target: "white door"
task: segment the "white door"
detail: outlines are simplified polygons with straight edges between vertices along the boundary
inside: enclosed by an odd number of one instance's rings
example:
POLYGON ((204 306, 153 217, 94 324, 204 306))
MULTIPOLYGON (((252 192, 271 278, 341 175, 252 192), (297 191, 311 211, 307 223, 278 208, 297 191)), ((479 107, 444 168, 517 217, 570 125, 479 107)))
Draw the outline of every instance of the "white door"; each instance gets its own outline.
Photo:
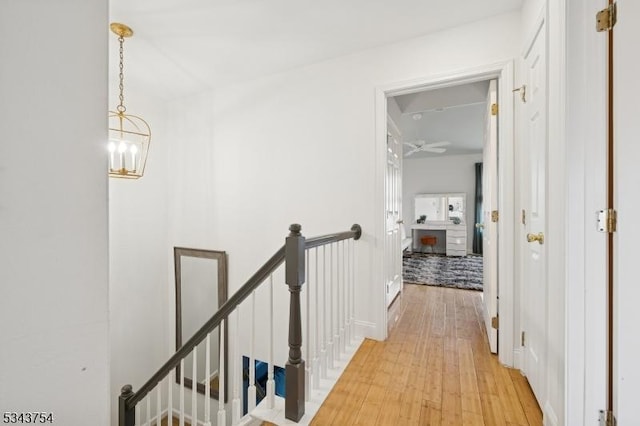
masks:
POLYGON ((640 97, 638 45, 640 38, 640 3, 636 0, 618 0, 618 19, 614 29, 614 104, 615 178, 614 205, 618 213, 618 226, 614 238, 614 315, 616 319, 614 323, 614 413, 619 425, 640 424, 640 405, 638 401, 638 388, 640 384, 640 343, 638 328, 640 321, 640 310, 637 305, 640 298, 640 288, 637 269, 640 228, 637 217, 640 210, 640 168, 637 163, 640 156, 640 122, 638 118, 637 105, 640 97))
POLYGON ((485 317, 485 322, 491 353, 497 353, 498 343, 497 329, 492 327, 492 318, 498 317, 498 267, 498 252, 497 223, 492 220, 492 212, 498 210, 498 179, 497 166, 498 140, 497 115, 492 114, 492 106, 497 104, 497 81, 491 79, 487 96, 487 105, 485 117, 486 122, 483 149, 483 251, 483 297, 485 317))
POLYGON ((524 183, 525 228, 527 232, 523 253, 524 276, 522 302, 522 323, 524 335, 524 355, 523 370, 541 407, 545 397, 545 364, 547 333, 547 318, 546 241, 544 241, 546 226, 546 212, 547 116, 545 25, 543 23, 524 58, 523 75, 525 87, 525 100, 522 109, 525 116, 523 122, 523 141, 525 145, 525 159, 526 169, 524 183))
POLYGON ((386 301, 388 307, 401 290, 402 278, 402 261, 401 238, 400 228, 401 222, 401 202, 402 198, 401 183, 401 172, 402 150, 399 136, 388 134, 387 143, 387 154, 385 188, 385 208, 386 230, 385 253, 385 277, 386 293, 387 297, 386 301))

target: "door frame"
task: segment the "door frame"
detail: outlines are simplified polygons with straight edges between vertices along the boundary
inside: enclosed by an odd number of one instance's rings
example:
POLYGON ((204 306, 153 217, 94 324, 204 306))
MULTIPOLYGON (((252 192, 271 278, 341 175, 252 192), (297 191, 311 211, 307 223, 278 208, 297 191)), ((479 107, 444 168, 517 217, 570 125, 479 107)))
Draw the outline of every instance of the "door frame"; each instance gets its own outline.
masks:
POLYGON ((500 301, 499 358, 502 363, 509 366, 514 366, 515 333, 514 322, 515 299, 514 248, 514 234, 516 219, 514 204, 514 162, 514 103, 512 94, 514 79, 514 60, 508 60, 453 72, 427 76, 413 80, 396 82, 377 86, 375 90, 375 218, 374 226, 375 246, 373 254, 374 276, 379 278, 376 321, 379 325, 377 336, 382 340, 387 339, 387 308, 385 302, 384 274, 382 265, 385 257, 384 186, 384 179, 386 159, 387 111, 387 98, 389 97, 492 79, 498 79, 499 128, 498 133, 500 142, 498 155, 500 159, 498 172, 499 186, 499 202, 500 219, 498 223, 498 248, 501 258, 498 270, 499 287, 498 296, 500 301))

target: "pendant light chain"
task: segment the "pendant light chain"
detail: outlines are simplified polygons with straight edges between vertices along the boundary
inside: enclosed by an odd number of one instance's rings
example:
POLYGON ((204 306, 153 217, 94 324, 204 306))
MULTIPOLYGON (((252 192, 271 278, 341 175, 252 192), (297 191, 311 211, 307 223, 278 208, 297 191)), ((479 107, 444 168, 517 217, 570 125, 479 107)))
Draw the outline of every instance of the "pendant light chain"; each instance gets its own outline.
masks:
POLYGON ((120 103, 117 107, 117 111, 120 113, 124 113, 126 111, 126 107, 124 105, 124 75, 123 71, 124 67, 123 63, 124 57, 123 51, 124 37, 120 36, 118 39, 120 45, 119 52, 119 60, 120 58, 119 67, 119 97, 120 103))

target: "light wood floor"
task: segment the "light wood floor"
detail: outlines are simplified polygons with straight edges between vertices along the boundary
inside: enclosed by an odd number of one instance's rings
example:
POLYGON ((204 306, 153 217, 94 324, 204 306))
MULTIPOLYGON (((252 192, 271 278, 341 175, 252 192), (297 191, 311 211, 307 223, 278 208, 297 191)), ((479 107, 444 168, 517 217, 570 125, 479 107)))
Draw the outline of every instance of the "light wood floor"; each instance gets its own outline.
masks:
POLYGON ((384 343, 366 339, 312 421, 311 425, 453 425, 542 425, 542 414, 526 380, 518 371, 500 366, 496 356, 490 353, 482 319, 482 300, 479 292, 418 285, 405 285, 403 295, 395 301, 390 312, 390 337, 384 343))

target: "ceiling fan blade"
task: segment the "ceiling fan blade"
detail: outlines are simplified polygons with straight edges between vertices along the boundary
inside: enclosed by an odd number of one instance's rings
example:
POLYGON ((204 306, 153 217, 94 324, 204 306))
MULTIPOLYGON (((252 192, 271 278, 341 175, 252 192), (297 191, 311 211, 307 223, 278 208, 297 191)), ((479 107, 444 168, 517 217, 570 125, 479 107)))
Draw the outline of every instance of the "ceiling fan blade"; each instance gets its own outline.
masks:
POLYGON ((414 148, 416 149, 413 149, 409 151, 404 155, 406 156, 410 156, 417 152, 421 151, 422 150, 418 148, 414 148))
POLYGON ((438 153, 443 153, 447 150, 444 148, 432 148, 426 147, 421 150, 425 152, 438 153))
POLYGON ((425 142, 424 140, 413 140, 411 141, 407 141, 403 142, 404 144, 413 148, 418 148, 426 143, 425 142))
POLYGON ((440 141, 438 142, 428 143, 422 146, 425 147, 438 147, 447 146, 451 144, 451 142, 447 141, 440 141))

